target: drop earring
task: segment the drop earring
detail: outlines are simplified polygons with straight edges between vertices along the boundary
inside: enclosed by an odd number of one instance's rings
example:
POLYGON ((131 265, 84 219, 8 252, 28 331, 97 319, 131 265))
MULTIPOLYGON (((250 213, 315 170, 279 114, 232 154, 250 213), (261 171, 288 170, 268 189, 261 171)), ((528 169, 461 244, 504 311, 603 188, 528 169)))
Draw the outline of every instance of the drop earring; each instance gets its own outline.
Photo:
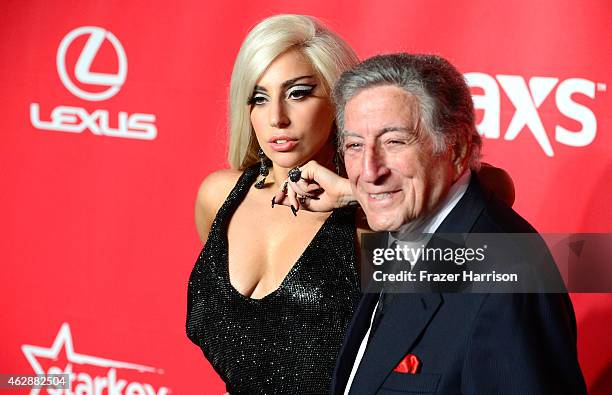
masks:
POLYGON ((262 177, 264 178, 258 181, 254 184, 255 188, 260 189, 264 188, 265 180, 269 173, 268 165, 270 161, 266 156, 263 150, 260 148, 258 151, 258 156, 260 160, 260 164, 259 171, 260 176, 264 176, 262 177))

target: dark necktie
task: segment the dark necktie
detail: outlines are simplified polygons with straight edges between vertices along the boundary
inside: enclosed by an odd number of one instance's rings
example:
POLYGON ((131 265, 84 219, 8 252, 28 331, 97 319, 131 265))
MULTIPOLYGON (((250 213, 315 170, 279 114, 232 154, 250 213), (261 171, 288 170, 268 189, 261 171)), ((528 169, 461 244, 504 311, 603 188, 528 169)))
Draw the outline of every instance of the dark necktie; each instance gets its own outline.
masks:
POLYGON ((370 338, 372 337, 379 324, 383 317, 385 308, 385 304, 389 302, 387 299, 390 295, 383 290, 382 290, 379 295, 377 307, 375 311, 374 316, 372 322, 370 333, 370 338))
MULTIPOLYGON (((373 336, 385 313, 389 306, 394 295, 394 292, 389 292, 383 283, 383 288, 379 294, 378 303, 375 311, 370 331, 370 335, 368 341, 368 346, 373 336)), ((393 243, 387 248, 395 249, 397 245, 397 241, 393 241, 393 243)), ((389 265, 394 265, 396 262, 390 262, 389 265)))

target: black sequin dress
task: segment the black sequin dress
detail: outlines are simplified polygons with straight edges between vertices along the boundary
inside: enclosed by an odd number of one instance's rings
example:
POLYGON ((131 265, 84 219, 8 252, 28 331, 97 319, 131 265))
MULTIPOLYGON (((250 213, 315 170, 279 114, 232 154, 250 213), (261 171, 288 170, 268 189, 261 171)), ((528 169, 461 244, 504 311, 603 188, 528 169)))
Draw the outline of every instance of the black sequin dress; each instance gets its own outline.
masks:
POLYGON ((227 385, 227 390, 232 394, 321 394, 328 393, 334 366, 345 332, 360 296, 356 264, 354 208, 346 208, 333 211, 290 271, 277 290, 260 299, 253 299, 240 294, 229 282, 227 229, 230 218, 247 193, 258 174, 257 167, 251 167, 244 172, 217 214, 212 224, 208 239, 192 271, 188 288, 187 335, 198 346, 227 385))

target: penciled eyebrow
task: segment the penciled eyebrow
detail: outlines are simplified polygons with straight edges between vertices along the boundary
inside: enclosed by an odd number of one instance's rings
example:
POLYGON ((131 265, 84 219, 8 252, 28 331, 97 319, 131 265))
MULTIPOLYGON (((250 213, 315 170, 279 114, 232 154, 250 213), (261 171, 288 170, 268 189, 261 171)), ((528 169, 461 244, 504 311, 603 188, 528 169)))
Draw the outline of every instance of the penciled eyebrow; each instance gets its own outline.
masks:
MULTIPOLYGON (((285 89, 293 85, 297 82, 303 79, 314 78, 314 75, 304 75, 306 76, 301 76, 285 81, 281 84, 281 89, 285 89)), ((256 92, 268 92, 265 88, 258 85, 257 84, 254 88, 255 93, 256 92)))

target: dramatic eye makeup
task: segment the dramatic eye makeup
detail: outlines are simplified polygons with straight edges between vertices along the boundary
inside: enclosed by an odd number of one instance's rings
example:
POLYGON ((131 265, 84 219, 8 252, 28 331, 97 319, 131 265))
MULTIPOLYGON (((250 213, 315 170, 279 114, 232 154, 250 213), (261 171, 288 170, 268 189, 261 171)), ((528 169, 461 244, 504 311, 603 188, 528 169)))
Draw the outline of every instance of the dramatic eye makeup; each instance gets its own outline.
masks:
MULTIPOLYGON (((300 100, 311 95, 318 84, 300 83, 297 82, 304 79, 314 79, 313 75, 307 75, 288 80, 282 83, 281 88, 284 92, 284 96, 286 100, 300 100)), ((270 100, 270 96, 265 88, 260 86, 256 85, 252 95, 247 102, 248 105, 261 105, 270 100)))
POLYGON ((297 84, 287 89, 286 94, 287 99, 299 100, 303 98, 311 95, 316 86, 317 85, 311 84, 297 84))
POLYGON ((260 105, 265 103, 269 98, 267 94, 264 91, 257 89, 253 92, 253 94, 249 99, 247 102, 248 105, 260 105))

